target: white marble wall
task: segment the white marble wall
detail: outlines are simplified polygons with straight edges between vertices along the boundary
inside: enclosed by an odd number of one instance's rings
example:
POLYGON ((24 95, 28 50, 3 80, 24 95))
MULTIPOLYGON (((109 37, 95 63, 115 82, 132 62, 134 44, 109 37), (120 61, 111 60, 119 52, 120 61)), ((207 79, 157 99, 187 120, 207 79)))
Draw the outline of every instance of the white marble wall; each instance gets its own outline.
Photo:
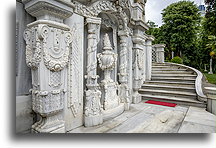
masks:
POLYGON ((67 96, 65 100, 64 116, 66 132, 67 131, 83 125, 83 104, 84 106, 83 99, 84 92, 83 88, 84 76, 83 78, 84 73, 82 67, 84 67, 83 62, 83 58, 84 58, 83 54, 84 46, 83 47, 84 41, 84 17, 81 16, 76 14, 73 14, 73 15, 64 21, 71 29, 72 37, 71 49, 69 58, 68 73, 68 77, 67 81, 68 89, 66 96, 67 96))

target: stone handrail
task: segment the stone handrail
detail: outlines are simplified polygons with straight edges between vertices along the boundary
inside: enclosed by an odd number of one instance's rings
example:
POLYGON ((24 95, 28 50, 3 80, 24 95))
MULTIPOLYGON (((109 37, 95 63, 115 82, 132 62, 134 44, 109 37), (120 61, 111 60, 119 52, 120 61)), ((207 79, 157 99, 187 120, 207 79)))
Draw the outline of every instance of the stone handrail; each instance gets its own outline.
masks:
POLYGON ((198 70, 194 68, 181 64, 180 64, 165 62, 167 64, 178 66, 185 67, 183 68, 189 69, 195 72, 197 75, 195 82, 195 86, 196 92, 198 96, 197 98, 198 100, 203 102, 207 101, 207 97, 203 92, 202 82, 205 78, 202 73, 198 70))

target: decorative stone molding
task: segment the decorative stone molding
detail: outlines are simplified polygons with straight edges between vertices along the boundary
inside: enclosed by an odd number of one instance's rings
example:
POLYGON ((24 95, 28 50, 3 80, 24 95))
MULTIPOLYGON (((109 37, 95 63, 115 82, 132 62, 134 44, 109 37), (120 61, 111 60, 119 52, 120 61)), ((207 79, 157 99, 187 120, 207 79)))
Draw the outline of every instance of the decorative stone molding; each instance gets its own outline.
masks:
POLYGON ((74 12, 80 15, 87 17, 97 17, 98 14, 103 11, 114 11, 116 12, 117 10, 113 3, 108 1, 99 1, 92 4, 93 5, 87 6, 83 5, 77 2, 74 2, 75 6, 75 8, 74 12))
POLYGON ((49 0, 26 0, 22 2, 24 2, 26 11, 33 16, 38 17, 36 21, 32 23, 27 25, 27 28, 24 33, 24 38, 26 42, 26 60, 27 64, 32 70, 32 82, 33 86, 32 93, 32 107, 33 111, 37 113, 41 118, 41 120, 32 125, 32 132, 41 133, 65 133, 65 123, 63 119, 63 114, 65 95, 67 88, 65 84, 65 81, 67 73, 67 66, 69 59, 70 45, 72 41, 72 34, 69 27, 63 23, 63 19, 64 19, 72 15, 73 12, 72 5, 66 4, 65 1, 57 0, 47 1, 49 0))
POLYGON ((37 18, 37 20, 51 20, 59 22, 63 22, 63 20, 69 17, 73 14, 73 10, 74 6, 73 3, 70 3, 64 0, 23 0, 24 5, 25 3, 25 8, 28 13, 37 18))
POLYGON ((84 124, 86 126, 93 126, 97 125, 102 124, 103 120, 102 109, 102 107, 100 103, 101 95, 101 93, 98 88, 99 86, 97 82, 98 77, 100 77, 97 74, 97 45, 99 41, 99 36, 101 20, 100 18, 92 17, 93 18, 88 18, 87 17, 86 22, 88 26, 88 37, 87 56, 87 73, 85 77, 87 79, 86 82, 87 89, 86 94, 85 106, 84 113, 85 113, 84 124))
POLYGON ((82 4, 78 2, 74 2, 75 8, 74 12, 78 14, 88 18, 89 17, 97 17, 99 13, 104 12, 110 13, 115 15, 119 20, 119 28, 122 30, 127 29, 127 25, 129 21, 129 19, 123 8, 127 8, 124 6, 128 6, 128 2, 123 0, 119 1, 118 1, 115 3, 108 1, 102 0, 104 1, 98 1, 94 3, 89 6, 82 5, 82 4))

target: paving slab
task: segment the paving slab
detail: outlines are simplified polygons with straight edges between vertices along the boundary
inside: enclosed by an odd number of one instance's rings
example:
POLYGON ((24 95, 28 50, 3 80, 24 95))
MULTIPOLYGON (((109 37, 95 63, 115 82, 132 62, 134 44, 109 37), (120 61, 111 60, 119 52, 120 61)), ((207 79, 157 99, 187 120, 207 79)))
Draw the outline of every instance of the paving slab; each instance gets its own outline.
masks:
POLYGON ((184 121, 191 122, 204 125, 209 126, 216 126, 216 116, 208 112, 203 108, 193 107, 191 106, 188 111, 187 113, 184 121))
POLYGON ((201 124, 199 124, 191 122, 184 121, 181 127, 178 132, 179 133, 215 133, 216 131, 216 127, 214 126, 208 126, 201 124))
POLYGON ((115 118, 105 122, 101 125, 96 126, 92 127, 79 127, 69 132, 70 133, 214 133, 216 126, 216 116, 206 111, 203 108, 187 106, 178 105, 175 107, 170 107, 150 104, 144 103, 145 101, 140 102, 142 103, 136 104, 132 104, 130 110, 125 112, 119 116, 115 118))

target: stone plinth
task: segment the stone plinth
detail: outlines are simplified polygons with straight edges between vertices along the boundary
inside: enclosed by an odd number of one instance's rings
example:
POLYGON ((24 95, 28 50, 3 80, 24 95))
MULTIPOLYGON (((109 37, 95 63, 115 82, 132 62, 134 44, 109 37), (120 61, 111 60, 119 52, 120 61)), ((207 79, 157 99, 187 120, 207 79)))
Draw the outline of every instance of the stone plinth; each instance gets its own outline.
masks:
POLYGON ((211 114, 212 113, 216 115, 216 109, 215 111, 216 105, 216 88, 212 87, 205 87, 205 92, 207 95, 207 112, 208 110, 211 114))

